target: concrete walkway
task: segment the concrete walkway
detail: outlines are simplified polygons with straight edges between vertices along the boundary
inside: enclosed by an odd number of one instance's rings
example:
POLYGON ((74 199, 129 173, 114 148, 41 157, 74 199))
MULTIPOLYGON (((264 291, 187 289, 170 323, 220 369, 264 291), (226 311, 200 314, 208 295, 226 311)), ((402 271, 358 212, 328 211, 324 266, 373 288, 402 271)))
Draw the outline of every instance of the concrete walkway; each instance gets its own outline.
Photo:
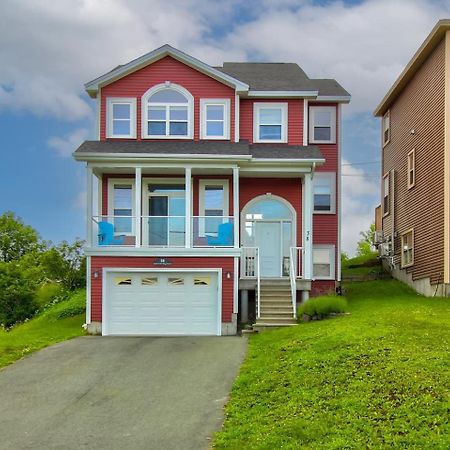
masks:
POLYGON ((47 348, 0 371, 0 449, 77 449, 84 448, 107 449, 201 449, 209 447, 211 434, 220 428, 223 420, 223 407, 246 351, 247 339, 238 337, 121 338, 117 337, 82 337, 47 348))

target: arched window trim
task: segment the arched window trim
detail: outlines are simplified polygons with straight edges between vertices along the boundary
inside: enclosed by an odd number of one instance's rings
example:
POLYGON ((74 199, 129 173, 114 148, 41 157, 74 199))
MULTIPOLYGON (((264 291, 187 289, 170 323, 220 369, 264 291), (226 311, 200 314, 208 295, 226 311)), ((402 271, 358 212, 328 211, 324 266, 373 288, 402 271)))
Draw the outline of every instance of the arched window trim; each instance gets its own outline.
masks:
MULTIPOLYGON (((276 200, 284 204, 290 211, 292 215, 292 226, 291 230, 292 234, 292 246, 297 246, 297 213, 295 209, 289 201, 282 197, 276 195, 270 194, 263 194, 252 199, 242 208, 241 213, 241 231, 240 235, 243 240, 245 229, 245 219, 248 209, 255 204, 262 200, 276 200)), ((261 221, 267 220, 269 222, 277 219, 261 219, 261 221)), ((242 240, 241 244, 244 245, 242 240)))
POLYGON ((145 92, 141 99, 141 135, 143 139, 193 139, 194 131, 194 98, 188 90, 177 84, 169 82, 165 82, 154 86, 145 92), (188 113, 188 119, 187 136, 181 136, 173 135, 167 136, 155 135, 148 135, 147 131, 148 129, 148 101, 151 96, 160 91, 167 89, 172 89, 182 94, 187 99, 188 113))

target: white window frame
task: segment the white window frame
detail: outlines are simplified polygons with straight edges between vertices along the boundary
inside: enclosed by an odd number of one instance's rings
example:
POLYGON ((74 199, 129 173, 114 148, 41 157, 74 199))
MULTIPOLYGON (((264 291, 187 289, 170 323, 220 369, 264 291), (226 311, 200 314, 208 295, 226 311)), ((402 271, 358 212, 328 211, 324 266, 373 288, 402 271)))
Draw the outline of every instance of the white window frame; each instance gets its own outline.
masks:
POLYGON ((131 232, 121 232, 120 235, 131 236, 136 236, 135 223, 136 223, 135 216, 136 218, 135 203, 136 205, 135 197, 136 199, 135 179, 129 178, 114 178, 112 179, 108 179, 108 216, 114 218, 114 186, 118 184, 122 184, 131 185, 132 193, 132 201, 131 208, 132 212, 131 217, 132 215, 131 224, 132 222, 131 232))
POLYGON ((334 280, 335 278, 335 265, 336 253, 335 246, 333 245, 313 245, 312 266, 313 281, 314 280, 334 280), (316 250, 328 250, 330 258, 329 260, 330 262, 330 275, 326 277, 320 276, 314 276, 314 251, 316 250))
POLYGON ((253 113, 253 141, 256 143, 288 143, 288 103, 254 102, 253 113), (277 108, 281 109, 281 139, 277 140, 267 139, 260 139, 259 135, 260 127, 260 111, 263 109, 277 109, 277 108))
POLYGON ((315 207, 314 202, 314 198, 316 186, 320 185, 324 185, 324 181, 328 181, 330 188, 330 211, 318 210, 313 210, 313 214, 336 214, 336 172, 315 172, 313 180, 313 208, 315 207))
POLYGON ((383 217, 386 217, 390 212, 391 193, 390 184, 390 173, 388 172, 383 176, 382 185, 382 196, 383 194, 382 203, 382 207, 383 217), (388 197, 387 204, 387 211, 385 208, 385 198, 388 197), (386 182, 387 183, 387 187, 388 189, 386 194, 386 182))
POLYGON ((415 148, 414 148, 408 153, 407 158, 407 188, 410 189, 415 186, 416 177, 415 168, 415 148), (411 172, 413 180, 411 183, 410 178, 411 172))
MULTIPOLYGON (((141 135, 142 139, 167 139, 171 140, 178 139, 193 139, 194 133, 194 98, 188 90, 181 86, 167 81, 167 82, 154 86, 147 91, 142 97, 141 102, 141 135), (166 89, 173 89, 187 98, 187 135, 182 136, 176 135, 150 135, 147 133, 148 129, 148 101, 150 97, 159 91, 166 89)), ((153 103, 154 106, 163 106, 167 107, 184 105, 185 104, 173 103, 153 103)))
POLYGON ((207 140, 230 140, 230 99, 200 99, 200 138, 207 140), (207 136, 207 106, 211 105, 216 106, 223 106, 224 113, 223 126, 223 135, 219 136, 207 136))
POLYGON ((332 106, 310 106, 309 113, 309 143, 326 144, 336 144, 336 129, 337 125, 336 118, 336 107, 332 106), (314 139, 315 117, 316 112, 330 112, 331 116, 330 123, 330 140, 322 140, 314 139))
POLYGON ((401 238, 401 268, 406 268, 410 267, 414 265, 414 228, 412 228, 402 233, 401 238), (411 239, 412 245, 413 246, 405 248, 405 238, 407 235, 411 235, 411 239), (405 254, 407 250, 411 250, 411 261, 407 263, 405 263, 405 254))
POLYGON ((126 97, 107 97, 106 102, 106 112, 107 116, 106 127, 106 138, 121 138, 136 139, 136 104, 137 106, 136 98, 126 97), (130 105, 130 135, 115 135, 113 132, 113 104, 125 104, 130 105))
MULTIPOLYGON (((223 187, 224 197, 223 213, 223 217, 229 217, 229 180, 223 179, 199 179, 199 217, 206 217, 205 212, 205 196, 206 186, 211 185, 219 185, 223 187)), ((200 220, 199 227, 199 236, 205 236, 205 222, 202 220, 200 220)))
POLYGON ((390 114, 390 110, 389 110, 383 115, 382 122, 382 137, 383 147, 387 145, 390 141, 391 135, 390 114), (386 131, 387 133, 387 140, 386 137, 386 131))

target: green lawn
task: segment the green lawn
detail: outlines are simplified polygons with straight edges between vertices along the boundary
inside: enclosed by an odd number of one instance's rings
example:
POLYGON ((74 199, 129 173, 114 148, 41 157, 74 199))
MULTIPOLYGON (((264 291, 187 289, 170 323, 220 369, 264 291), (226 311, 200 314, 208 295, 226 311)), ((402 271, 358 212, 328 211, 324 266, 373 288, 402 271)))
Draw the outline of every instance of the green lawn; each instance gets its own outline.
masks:
POLYGON ((79 290, 72 295, 69 299, 50 307, 45 311, 26 323, 16 326, 9 333, 0 328, 0 368, 5 366, 30 353, 38 350, 55 343, 85 334, 82 325, 85 320, 84 310, 85 302, 85 290, 79 290))
POLYGON ((248 355, 233 388, 230 402, 226 408, 226 419, 223 430, 216 434, 214 445, 220 449, 332 449, 419 448, 450 449, 448 421, 449 413, 450 360, 449 347, 450 300, 446 299, 421 297, 394 279, 353 284, 347 287, 348 309, 351 315, 322 321, 305 323, 293 328, 287 328, 250 336, 248 355))

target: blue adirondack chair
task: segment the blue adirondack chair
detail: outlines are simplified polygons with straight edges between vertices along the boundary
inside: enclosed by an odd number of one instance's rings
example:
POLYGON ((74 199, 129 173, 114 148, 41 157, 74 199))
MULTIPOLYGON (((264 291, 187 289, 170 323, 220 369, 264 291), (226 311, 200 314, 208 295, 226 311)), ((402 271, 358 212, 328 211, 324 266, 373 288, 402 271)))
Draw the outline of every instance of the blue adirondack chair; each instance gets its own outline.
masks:
POLYGON ((122 245, 124 242, 126 236, 122 235, 115 237, 114 234, 114 224, 107 222, 98 222, 99 232, 98 237, 99 245, 122 245))
POLYGON ((207 242, 209 246, 233 246, 233 223, 228 222, 219 225, 218 230, 218 236, 216 237, 207 236, 207 242))

